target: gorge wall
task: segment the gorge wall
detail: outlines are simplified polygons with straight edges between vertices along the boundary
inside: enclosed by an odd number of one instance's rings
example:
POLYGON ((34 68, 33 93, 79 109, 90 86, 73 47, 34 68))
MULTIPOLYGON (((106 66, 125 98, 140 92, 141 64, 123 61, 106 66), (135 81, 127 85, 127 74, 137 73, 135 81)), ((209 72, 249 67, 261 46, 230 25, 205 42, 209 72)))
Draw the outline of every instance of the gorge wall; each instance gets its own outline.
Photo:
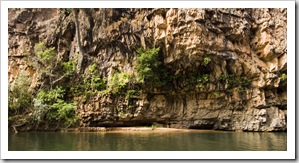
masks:
MULTIPOLYGON (((160 72, 165 72, 172 77, 163 86, 149 89, 144 85, 133 84, 134 89, 138 88, 141 92, 130 99, 120 95, 96 93, 87 98, 77 94, 69 94, 67 98, 76 102, 76 110, 79 117, 76 127, 94 127, 154 125, 175 128, 209 129, 243 131, 287 131, 287 87, 286 83, 287 63, 287 9, 191 9, 80 9, 76 11, 69 9, 9 9, 9 22, 8 26, 9 38, 9 47, 8 52, 9 64, 8 81, 12 85, 22 70, 30 77, 30 87, 35 95, 39 91, 44 79, 30 62, 34 59, 34 45, 43 41, 47 47, 55 47, 57 62, 68 61, 74 58, 81 50, 83 57, 82 66, 75 78, 67 78, 59 80, 56 84, 65 84, 70 83, 74 86, 89 77, 88 70, 95 63, 98 77, 106 78, 108 84, 112 82, 114 74, 119 72, 133 75, 137 74, 136 68, 138 55, 137 50, 142 47, 146 49, 159 48, 159 58, 163 66, 160 72), (77 25, 75 18, 77 12, 77 25)), ((128 78, 125 83, 130 83, 128 78)), ((60 69, 52 69, 58 72, 60 69)), ((29 118, 32 113, 28 112, 29 118)))

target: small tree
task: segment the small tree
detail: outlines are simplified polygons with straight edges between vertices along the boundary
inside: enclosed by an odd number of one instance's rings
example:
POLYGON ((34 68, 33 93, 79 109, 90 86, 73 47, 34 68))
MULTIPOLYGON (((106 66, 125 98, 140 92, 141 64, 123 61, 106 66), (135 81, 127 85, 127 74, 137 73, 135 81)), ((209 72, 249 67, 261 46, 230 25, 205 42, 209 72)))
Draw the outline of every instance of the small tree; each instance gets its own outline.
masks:
POLYGON ((9 85, 8 102, 9 114, 11 115, 15 115, 21 113, 19 112, 24 112, 30 107, 32 100, 32 93, 30 90, 30 83, 29 79, 25 74, 22 70, 13 85, 9 85))
POLYGON ((56 75, 53 73, 57 65, 56 60, 57 62, 57 56, 54 47, 50 48, 47 48, 45 43, 42 42, 37 44, 34 47, 34 52, 36 57, 34 61, 35 68, 40 76, 40 78, 43 78, 43 84, 47 82, 49 82, 51 83, 54 78, 57 78, 57 73, 56 75), (44 77, 41 77, 42 76, 44 77))
POLYGON ((54 47, 50 48, 47 48, 45 43, 43 42, 39 43, 34 46, 34 52, 37 58, 46 70, 48 70, 52 69, 55 63, 56 58, 56 54, 55 49, 54 47))
POLYGON ((74 124, 78 119, 78 117, 76 113, 76 105, 68 102, 63 99, 64 98, 65 90, 60 87, 55 87, 57 88, 48 91, 40 90, 37 96, 34 100, 34 109, 33 117, 39 122, 46 121, 52 123, 57 123, 58 126, 61 121, 64 123, 64 127, 68 127, 74 124))

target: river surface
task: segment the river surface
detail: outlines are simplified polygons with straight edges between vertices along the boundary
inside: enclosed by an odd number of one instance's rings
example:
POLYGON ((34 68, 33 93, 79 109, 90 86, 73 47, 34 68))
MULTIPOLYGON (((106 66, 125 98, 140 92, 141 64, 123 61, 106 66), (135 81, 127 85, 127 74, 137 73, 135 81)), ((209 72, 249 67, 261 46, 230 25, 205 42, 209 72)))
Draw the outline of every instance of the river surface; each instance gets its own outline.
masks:
POLYGON ((39 132, 9 133, 8 141, 9 151, 283 151, 287 150, 287 132, 233 132, 211 131, 185 131, 167 132, 145 131, 135 131, 133 132, 93 132, 69 133, 47 132, 39 132))

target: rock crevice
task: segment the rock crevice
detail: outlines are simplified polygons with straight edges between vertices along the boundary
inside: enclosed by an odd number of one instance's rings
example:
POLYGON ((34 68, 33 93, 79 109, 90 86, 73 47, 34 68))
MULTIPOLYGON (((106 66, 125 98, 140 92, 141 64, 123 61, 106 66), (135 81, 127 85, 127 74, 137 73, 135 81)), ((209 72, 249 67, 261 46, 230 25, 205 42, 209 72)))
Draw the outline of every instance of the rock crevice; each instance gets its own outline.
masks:
MULTIPOLYGON (((56 47, 58 61, 67 61, 76 57, 76 53, 82 54, 82 67, 79 59, 77 74, 87 77, 87 69, 93 63, 97 63, 98 76, 105 77, 110 81, 115 72, 122 72, 136 75, 137 51, 140 47, 147 48, 160 48, 159 55, 164 69, 174 76, 168 84, 151 92, 144 92, 137 97, 127 99, 123 97, 95 95, 86 100, 79 96, 72 97, 78 104, 77 110, 79 114, 79 127, 104 127, 150 125, 155 124, 159 126, 175 128, 210 129, 242 131, 287 131, 287 90, 286 79, 281 76, 287 72, 287 33, 287 10, 278 8, 236 9, 194 9, 190 8, 182 9, 135 9, 80 9, 80 13, 67 9, 9 9, 9 22, 8 26, 9 38, 9 55, 9 83, 14 83, 21 70, 32 76, 31 87, 36 89, 39 85, 39 80, 35 68, 30 65, 30 57, 34 56, 34 45, 40 42, 45 42, 48 47, 56 47), (198 86, 196 89, 191 77, 196 77, 198 86)), ((64 82, 79 82, 78 80, 64 82)))

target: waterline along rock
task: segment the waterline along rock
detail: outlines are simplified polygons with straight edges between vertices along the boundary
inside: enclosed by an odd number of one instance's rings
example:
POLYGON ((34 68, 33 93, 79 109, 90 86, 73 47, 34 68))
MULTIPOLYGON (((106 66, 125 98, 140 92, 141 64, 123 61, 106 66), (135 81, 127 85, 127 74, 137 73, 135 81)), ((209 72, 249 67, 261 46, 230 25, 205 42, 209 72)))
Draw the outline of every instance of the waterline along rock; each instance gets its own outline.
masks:
POLYGON ((9 105, 20 102, 20 98, 14 97, 13 89, 22 73, 29 80, 28 89, 33 94, 27 107, 10 106, 9 111, 9 127, 20 131, 37 130, 55 130, 68 127, 113 127, 136 126, 152 126, 176 128, 228 130, 237 131, 287 131, 287 9, 282 8, 230 9, 189 8, 171 9, 158 8, 154 9, 140 9, 136 8, 128 9, 90 9, 86 8, 77 10, 69 9, 9 9, 8 30, 9 34, 8 65, 8 79, 10 87, 10 93, 9 105), (53 58, 38 58, 37 44, 41 46, 41 51, 45 56, 49 54, 53 58), (52 97, 49 93, 61 90, 61 96, 52 97), (55 54, 50 53, 49 48, 55 48, 55 54), (41 89, 46 95, 42 96, 41 89))

